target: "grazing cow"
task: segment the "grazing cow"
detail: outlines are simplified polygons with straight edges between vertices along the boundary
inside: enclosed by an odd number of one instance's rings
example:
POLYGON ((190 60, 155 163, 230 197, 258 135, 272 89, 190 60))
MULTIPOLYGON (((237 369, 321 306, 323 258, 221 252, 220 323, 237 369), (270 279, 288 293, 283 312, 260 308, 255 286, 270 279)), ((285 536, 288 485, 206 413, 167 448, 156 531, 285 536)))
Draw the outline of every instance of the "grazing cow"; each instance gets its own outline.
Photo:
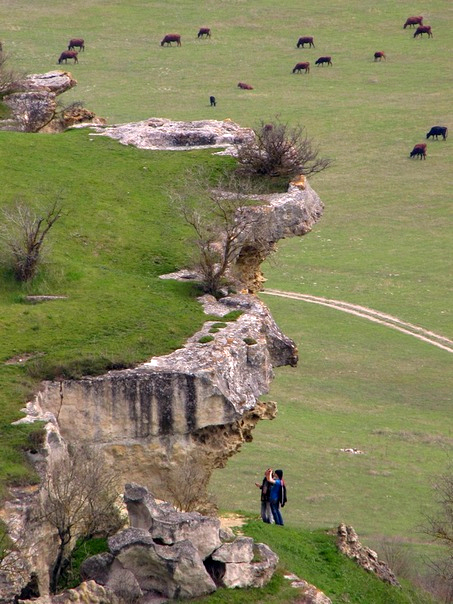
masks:
POLYGON ((423 23, 423 17, 421 16, 414 16, 407 18, 407 19, 403 27, 405 29, 409 26, 411 27, 417 25, 422 25, 423 23))
POLYGON ((421 159, 426 159, 426 151, 427 145, 424 143, 419 143, 421 144, 416 144, 413 149, 410 153, 410 158, 417 156, 421 159))
POLYGON ((420 25, 415 32, 413 37, 416 38, 418 35, 423 36, 424 33, 428 34, 428 37, 433 37, 432 31, 431 30, 431 26, 430 26, 420 25))
POLYGON ((211 32, 210 28, 200 28, 198 34, 197 38, 202 38, 205 36, 206 38, 211 37, 211 32))
POLYGON ((214 96, 210 96, 210 106, 216 106, 216 98, 214 96))
POLYGON ((68 59, 74 59, 74 64, 79 62, 77 57, 78 53, 77 51, 65 51, 63 52, 62 52, 58 60, 58 64, 60 64, 64 61, 66 64, 68 59))
POLYGON ((315 47, 313 37, 312 37, 306 36, 308 37, 300 37, 298 40, 297 44, 297 48, 304 47, 305 44, 309 44, 309 47, 315 47))
POLYGON ((386 56, 384 52, 382 51, 378 51, 374 53, 374 60, 377 61, 377 60, 381 61, 382 59, 386 60, 386 56))
POLYGON ((163 46, 166 44, 171 46, 172 42, 176 42, 177 46, 181 46, 181 36, 178 34, 168 34, 166 35, 165 35, 161 42, 161 46, 163 46))
POLYGON ((439 126, 435 126, 430 129, 431 130, 427 133, 426 138, 429 139, 431 135, 433 138, 433 140, 435 136, 437 141, 438 140, 438 136, 441 135, 445 141, 448 135, 448 129, 447 127, 439 126))
POLYGON ((84 39, 78 38, 74 38, 69 41, 68 47, 68 51, 73 50, 78 47, 80 51, 84 51, 85 46, 84 43, 84 39))
POLYGON ((321 57, 320 57, 316 60, 315 64, 319 66, 319 65, 323 65, 322 66, 326 63, 328 65, 332 66, 331 56, 323 56, 321 57))
POLYGON ((292 73, 301 73, 303 70, 305 73, 309 73, 310 69, 310 63, 308 62, 301 62, 296 64, 292 71, 292 73))
POLYGON ((250 85, 243 82, 239 82, 237 86, 242 89, 247 90, 253 90, 253 87, 250 85))

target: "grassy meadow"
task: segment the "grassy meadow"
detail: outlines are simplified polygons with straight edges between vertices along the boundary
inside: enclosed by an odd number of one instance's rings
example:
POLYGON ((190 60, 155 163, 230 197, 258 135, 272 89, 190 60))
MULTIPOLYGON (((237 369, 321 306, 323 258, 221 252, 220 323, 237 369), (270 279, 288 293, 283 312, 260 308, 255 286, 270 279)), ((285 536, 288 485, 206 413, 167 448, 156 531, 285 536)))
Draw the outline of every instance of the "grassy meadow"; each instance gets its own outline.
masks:
MULTIPOLYGON (((84 36, 86 45, 77 65, 67 65, 79 85, 61 98, 66 105, 77 99, 112 123, 136 121, 155 116, 185 120, 229 118, 247 127, 279 115, 284 122, 304 124, 324 155, 334 159, 333 167, 315 177, 311 183, 325 204, 325 214, 309 236, 280 242, 278 254, 263 267, 269 288, 328 297, 368 306, 453 339, 452 235, 453 141, 428 141, 427 161, 409 160, 409 153, 434 124, 453 127, 451 56, 452 52, 453 4, 447 0, 411 1, 335 0, 301 3, 288 0, 174 1, 169 2, 84 0, 77 2, 4 0, 0 37, 14 67, 29 74, 57 69, 57 59, 70 37, 84 36), (408 16, 422 14, 433 29, 433 38, 413 39, 413 30, 401 27, 408 16), (160 39, 171 31, 182 35, 182 47, 161 48, 160 39), (316 49, 295 49, 300 35, 314 35, 316 49), (311 61, 311 74, 292 75, 291 70, 298 61, 311 61), (314 67, 320 55, 332 55, 333 67, 314 67), (210 41, 195 38, 200 26, 212 28, 210 41), (374 63, 373 54, 384 50, 388 60, 374 63), (238 81, 251 83, 253 92, 237 89, 238 81), (208 107, 211 93, 217 97, 217 107, 208 107)), ((289 527, 331 527, 342 521, 353 525, 363 540, 377 546, 384 537, 395 537, 411 551, 426 539, 419 529, 424 510, 432 505, 432 478, 446 468, 452 449, 453 370, 451 354, 406 335, 335 310, 262 294, 279 325, 300 347, 299 367, 278 369, 269 396, 280 404, 278 418, 255 428, 254 439, 213 476, 212 489, 222 509, 258 511, 258 490, 254 485, 268 465, 284 467, 290 499, 283 513, 289 527), (346 455, 340 448, 358 447, 365 455, 346 455)), ((187 290, 157 280, 157 275, 184 262, 184 236, 162 205, 162 191, 190 162, 217 162, 206 152, 172 154, 137 151, 84 133, 73 132, 57 137, 0 133, 4 203, 23 191, 34 196, 38 184, 67 191, 74 223, 67 218, 53 268, 28 290, 32 293, 71 291, 71 301, 27 308, 17 305, 23 290, 4 277, 2 318, 3 359, 36 346, 32 336, 40 334, 57 359, 60 347, 94 354, 91 344, 104 340, 107 357, 127 347, 130 362, 161 352, 155 345, 166 329, 176 330, 173 347, 202 320, 187 290), (18 340, 17 311, 23 309, 29 331, 18 340), (79 343, 72 339, 79 326, 74 317, 82 311, 87 324, 79 343), (153 203, 138 237, 136 228, 148 203, 153 203), (109 320, 105 324, 97 310, 100 301, 109 320), (17 165, 9 166, 12 151, 17 152, 17 165), (151 319, 147 313, 151 303, 156 312, 151 319), (34 157, 24 165, 20 157, 34 157), (166 301, 176 299, 174 310, 166 301), (127 340, 115 338, 119 330, 127 340)), ((23 369, 3 368, 6 393, 24 384, 23 369)))

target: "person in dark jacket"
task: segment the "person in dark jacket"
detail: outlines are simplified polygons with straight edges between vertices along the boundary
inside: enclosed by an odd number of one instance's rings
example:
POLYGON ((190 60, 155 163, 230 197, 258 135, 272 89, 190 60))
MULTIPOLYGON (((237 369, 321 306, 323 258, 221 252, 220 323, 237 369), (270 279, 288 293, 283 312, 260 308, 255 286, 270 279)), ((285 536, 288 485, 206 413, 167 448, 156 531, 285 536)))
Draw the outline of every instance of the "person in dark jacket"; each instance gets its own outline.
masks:
POLYGON ((265 477, 270 484, 271 482, 270 500, 270 504, 272 515, 276 525, 284 525, 283 519, 280 510, 280 506, 282 502, 283 484, 284 486, 283 476, 283 472, 280 468, 273 473, 271 469, 267 469, 265 477))
MULTIPOLYGON (((272 523, 273 520, 270 505, 270 493, 272 485, 267 479, 265 475, 261 484, 256 482, 255 484, 261 491, 261 517, 264 523, 272 523)), ((271 471, 269 468, 267 471, 271 471)))

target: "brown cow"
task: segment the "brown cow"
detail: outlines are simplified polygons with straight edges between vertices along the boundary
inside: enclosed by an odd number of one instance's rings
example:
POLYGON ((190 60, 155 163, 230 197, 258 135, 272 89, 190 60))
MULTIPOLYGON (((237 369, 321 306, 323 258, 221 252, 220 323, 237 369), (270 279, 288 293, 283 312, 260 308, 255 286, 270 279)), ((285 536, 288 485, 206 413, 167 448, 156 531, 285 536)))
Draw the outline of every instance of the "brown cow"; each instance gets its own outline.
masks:
POLYGON ((58 64, 60 64, 64 61, 66 64, 68 59, 74 59, 74 64, 79 62, 77 57, 78 53, 77 51, 65 51, 63 52, 62 52, 58 60, 58 64))
POLYGON ((426 159, 426 151, 427 145, 424 143, 419 143, 421 144, 416 144, 413 149, 410 153, 410 158, 417 156, 421 159, 426 159))
POLYGON ((196 37, 201 38, 202 38, 205 36, 210 38, 211 36, 211 32, 210 28, 206 28, 204 27, 199 29, 198 36, 196 37))
POLYGON ((292 71, 292 73, 301 73, 303 70, 305 73, 309 73, 310 69, 310 63, 308 62, 301 62, 296 64, 292 71))
POLYGON ((418 25, 422 25, 423 23, 423 17, 421 16, 413 16, 408 18, 407 19, 403 27, 405 30, 407 26, 413 27, 412 26, 418 25))
POLYGON ((247 90, 253 90, 253 87, 250 85, 243 82, 239 82, 237 86, 242 89, 247 90))
POLYGON ((77 47, 80 51, 84 51, 85 46, 84 43, 84 39, 80 38, 74 38, 69 41, 68 47, 68 51, 73 50, 77 47))
POLYGON ((168 34, 166 35, 165 35, 161 42, 161 46, 164 46, 164 44, 172 45, 172 42, 176 42, 177 46, 181 46, 181 36, 178 34, 168 34))
POLYGON ((321 57, 320 57, 316 60, 315 64, 319 66, 319 65, 323 65, 322 66, 326 63, 328 65, 332 66, 331 56, 323 56, 321 57))
POLYGON ((423 25, 419 26, 415 32, 413 37, 416 38, 418 35, 423 36, 424 33, 428 34, 428 37, 433 37, 432 31, 431 30, 431 26, 430 26, 423 25))
POLYGON ((305 36, 307 37, 300 37, 298 40, 297 44, 297 48, 304 47, 305 44, 309 44, 309 47, 315 47, 313 37, 305 36))
POLYGON ((374 53, 374 60, 377 61, 377 60, 381 61, 382 59, 386 60, 386 56, 384 52, 382 51, 378 51, 374 53))

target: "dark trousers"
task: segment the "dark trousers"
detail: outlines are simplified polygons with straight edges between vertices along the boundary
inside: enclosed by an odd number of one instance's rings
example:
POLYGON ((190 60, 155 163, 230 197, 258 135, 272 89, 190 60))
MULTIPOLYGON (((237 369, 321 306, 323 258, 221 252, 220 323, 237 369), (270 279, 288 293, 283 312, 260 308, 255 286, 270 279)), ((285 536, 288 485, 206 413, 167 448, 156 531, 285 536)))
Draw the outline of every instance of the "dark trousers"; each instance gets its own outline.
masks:
POLYGON ((271 499, 270 502, 271 511, 276 525, 284 525, 283 519, 279 508, 279 502, 280 501, 271 499))

